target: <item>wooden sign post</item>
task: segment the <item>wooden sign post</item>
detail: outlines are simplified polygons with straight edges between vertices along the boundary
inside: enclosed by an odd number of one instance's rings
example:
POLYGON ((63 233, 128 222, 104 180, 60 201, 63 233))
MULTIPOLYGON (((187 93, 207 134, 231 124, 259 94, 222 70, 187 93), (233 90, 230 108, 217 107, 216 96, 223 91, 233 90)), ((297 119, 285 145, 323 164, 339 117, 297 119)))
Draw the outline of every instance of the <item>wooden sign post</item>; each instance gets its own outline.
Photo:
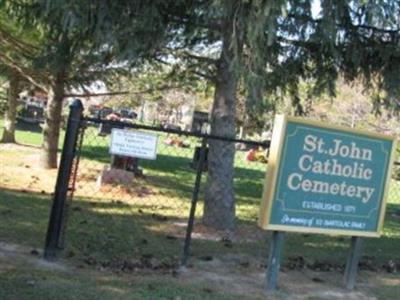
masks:
MULTIPOLYGON (((359 237, 380 237, 385 213, 385 204, 396 145, 394 138, 378 134, 339 127, 280 115, 276 117, 272 139, 266 179, 260 213, 259 226, 265 230, 347 235, 353 237, 351 251, 346 270, 346 286, 352 289, 360 255, 361 241, 359 237)), ((276 288, 269 285, 268 289, 276 288)), ((277 251, 272 248, 272 253, 277 251)), ((266 282, 271 282, 269 277, 266 282)))

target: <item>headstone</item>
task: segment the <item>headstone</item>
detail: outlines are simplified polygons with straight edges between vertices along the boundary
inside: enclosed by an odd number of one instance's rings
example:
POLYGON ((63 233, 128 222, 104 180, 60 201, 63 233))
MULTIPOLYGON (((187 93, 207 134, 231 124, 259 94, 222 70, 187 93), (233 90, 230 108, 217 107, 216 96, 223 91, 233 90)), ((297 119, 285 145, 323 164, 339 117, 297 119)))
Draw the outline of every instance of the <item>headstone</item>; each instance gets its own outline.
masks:
POLYGON ((112 155, 111 164, 111 168, 123 170, 131 172, 136 175, 142 175, 143 171, 139 169, 139 159, 134 157, 123 156, 119 155, 112 155))
POLYGON ((127 185, 132 184, 133 181, 135 176, 134 173, 129 171, 110 167, 111 166, 104 166, 104 168, 100 174, 97 180, 97 185, 100 189, 103 185, 108 184, 115 184, 113 183, 127 185))
POLYGON ((207 112, 195 111, 194 111, 192 123, 191 132, 196 133, 204 133, 204 131, 205 131, 209 121, 209 115, 207 112))

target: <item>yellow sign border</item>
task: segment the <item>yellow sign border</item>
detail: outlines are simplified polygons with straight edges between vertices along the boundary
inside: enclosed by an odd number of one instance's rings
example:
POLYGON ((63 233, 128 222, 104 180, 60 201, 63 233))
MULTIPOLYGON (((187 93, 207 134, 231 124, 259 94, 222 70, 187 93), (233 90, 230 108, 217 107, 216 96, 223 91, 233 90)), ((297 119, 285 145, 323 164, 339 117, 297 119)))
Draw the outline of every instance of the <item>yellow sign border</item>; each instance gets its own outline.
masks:
POLYGON ((342 126, 338 126, 294 117, 290 117, 286 115, 276 115, 274 125, 269 154, 267 170, 265 181, 258 222, 259 227, 266 230, 281 231, 314 233, 340 235, 374 237, 380 237, 382 231, 386 207, 389 185, 391 177, 393 171, 393 167, 397 142, 395 137, 376 133, 369 132, 364 130, 356 130, 342 126), (331 129, 354 134, 358 134, 379 139, 388 140, 392 142, 392 146, 388 168, 380 207, 380 213, 378 222, 377 231, 368 231, 346 230, 297 226, 279 225, 269 224, 272 210, 272 203, 276 188, 277 178, 279 168, 282 158, 281 154, 285 137, 287 122, 293 122, 317 127, 325 129, 331 129))

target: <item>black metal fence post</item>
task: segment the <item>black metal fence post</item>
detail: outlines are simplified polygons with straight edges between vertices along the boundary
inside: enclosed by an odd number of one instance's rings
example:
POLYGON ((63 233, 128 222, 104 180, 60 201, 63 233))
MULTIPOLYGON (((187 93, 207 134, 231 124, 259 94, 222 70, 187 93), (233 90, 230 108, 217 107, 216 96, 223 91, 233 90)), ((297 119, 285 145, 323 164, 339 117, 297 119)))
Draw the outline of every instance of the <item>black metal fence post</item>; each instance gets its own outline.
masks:
POLYGON ((60 238, 63 219, 65 215, 65 205, 68 189, 68 185, 75 153, 75 148, 80 127, 83 110, 82 102, 76 98, 70 107, 70 111, 69 115, 61 157, 55 189, 50 217, 47 232, 44 253, 44 258, 47 260, 51 260, 55 258, 57 252, 60 238))
POLYGON ((191 236, 192 234, 193 228, 196 209, 200 187, 202 174, 203 169, 206 158, 207 144, 207 138, 203 137, 200 151, 199 160, 197 166, 197 170, 194 189, 193 192, 191 205, 188 222, 185 239, 184 244, 182 261, 181 262, 181 266, 186 266, 190 253, 191 236))

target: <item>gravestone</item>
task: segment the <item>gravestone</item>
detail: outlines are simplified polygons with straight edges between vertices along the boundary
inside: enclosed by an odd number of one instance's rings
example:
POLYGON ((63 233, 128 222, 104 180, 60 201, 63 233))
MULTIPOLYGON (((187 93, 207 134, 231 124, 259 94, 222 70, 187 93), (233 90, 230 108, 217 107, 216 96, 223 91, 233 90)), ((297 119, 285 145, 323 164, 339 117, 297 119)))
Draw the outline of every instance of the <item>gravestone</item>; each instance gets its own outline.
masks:
POLYGON ((205 133, 206 129, 206 127, 209 123, 209 115, 207 112, 195 111, 194 110, 192 124, 191 128, 191 132, 194 133, 205 133))
POLYGON ((144 159, 156 159, 156 155, 158 138, 155 134, 126 129, 113 128, 111 132, 110 152, 111 156, 111 161, 110 166, 105 167, 102 171, 98 179, 98 186, 109 183, 132 184, 135 177, 143 175, 143 171, 139 169, 139 158, 144 159))

